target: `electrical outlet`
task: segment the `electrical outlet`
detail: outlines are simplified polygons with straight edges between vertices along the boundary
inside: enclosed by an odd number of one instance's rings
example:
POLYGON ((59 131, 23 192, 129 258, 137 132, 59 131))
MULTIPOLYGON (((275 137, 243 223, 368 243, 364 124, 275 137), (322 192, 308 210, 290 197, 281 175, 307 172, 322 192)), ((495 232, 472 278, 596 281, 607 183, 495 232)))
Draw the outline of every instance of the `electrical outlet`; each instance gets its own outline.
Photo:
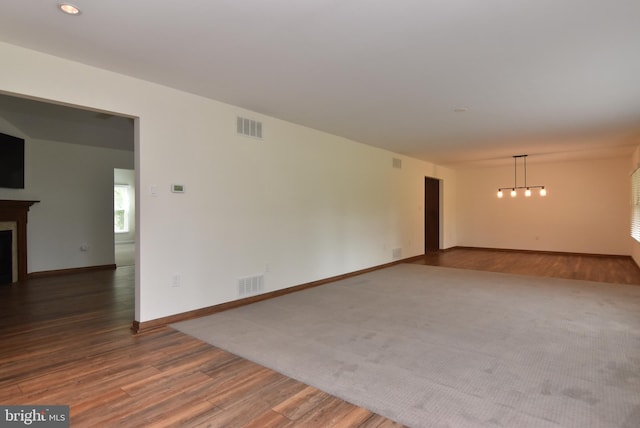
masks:
POLYGON ((172 275, 172 287, 180 287, 180 274, 176 273, 172 275))

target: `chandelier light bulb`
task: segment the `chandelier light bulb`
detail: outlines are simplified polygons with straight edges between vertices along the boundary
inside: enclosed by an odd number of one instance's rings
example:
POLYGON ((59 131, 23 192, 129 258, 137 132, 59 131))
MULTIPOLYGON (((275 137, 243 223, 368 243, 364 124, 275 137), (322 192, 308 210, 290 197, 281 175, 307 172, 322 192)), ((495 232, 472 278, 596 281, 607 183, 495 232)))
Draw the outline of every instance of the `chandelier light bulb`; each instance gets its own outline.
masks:
POLYGON ((516 188, 512 189, 510 193, 511 197, 516 197, 517 193, 515 189, 516 188))
POLYGON ((532 196, 531 195, 531 191, 530 188, 527 188, 525 192, 525 196, 528 197, 532 196))
POLYGON ((504 197, 503 196, 503 193, 501 189, 499 189, 497 193, 497 197, 500 198, 504 197))
POLYGON ((540 196, 546 196, 547 192, 546 194, 546 190, 543 186, 540 190, 540 196))

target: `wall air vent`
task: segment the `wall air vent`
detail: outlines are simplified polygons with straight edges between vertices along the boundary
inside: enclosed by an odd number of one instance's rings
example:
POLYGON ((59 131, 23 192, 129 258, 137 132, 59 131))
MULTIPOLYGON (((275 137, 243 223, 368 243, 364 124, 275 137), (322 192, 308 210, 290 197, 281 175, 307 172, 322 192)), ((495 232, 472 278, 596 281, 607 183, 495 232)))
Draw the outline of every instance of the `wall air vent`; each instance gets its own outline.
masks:
POLYGON ((392 258, 395 260, 402 258, 402 249, 400 248, 395 248, 393 249, 392 250, 392 258))
POLYGON ((392 161, 392 167, 397 169, 401 169, 402 167, 402 160, 397 158, 393 158, 392 161))
POLYGON ((238 295, 241 297, 256 295, 262 293, 264 290, 264 275, 258 275, 256 276, 246 277, 238 279, 238 295))
POLYGON ((238 116, 237 119, 237 134, 255 138, 262 139, 262 131, 263 127, 261 122, 251 119, 245 118, 238 116))

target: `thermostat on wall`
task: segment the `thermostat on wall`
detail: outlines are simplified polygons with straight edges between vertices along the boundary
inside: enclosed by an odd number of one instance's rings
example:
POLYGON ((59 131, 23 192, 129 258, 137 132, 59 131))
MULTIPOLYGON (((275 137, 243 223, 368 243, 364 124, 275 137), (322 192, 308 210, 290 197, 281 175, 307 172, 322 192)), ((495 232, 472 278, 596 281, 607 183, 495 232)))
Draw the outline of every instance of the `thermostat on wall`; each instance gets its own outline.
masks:
POLYGON ((184 193, 185 191, 185 186, 181 184, 171 184, 171 192, 174 193, 184 193))

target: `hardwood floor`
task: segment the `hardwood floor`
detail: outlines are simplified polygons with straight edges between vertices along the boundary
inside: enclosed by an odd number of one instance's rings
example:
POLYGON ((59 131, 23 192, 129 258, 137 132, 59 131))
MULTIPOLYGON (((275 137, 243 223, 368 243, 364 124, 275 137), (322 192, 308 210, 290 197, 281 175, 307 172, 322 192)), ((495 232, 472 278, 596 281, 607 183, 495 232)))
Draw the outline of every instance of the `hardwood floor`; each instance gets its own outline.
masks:
POLYGON ((454 248, 454 249, 426 254, 424 257, 413 263, 420 264, 518 274, 594 281, 601 282, 629 284, 640 284, 640 269, 630 257, 567 254, 559 253, 545 253, 522 251, 510 251, 486 249, 464 248, 454 248))
MULTIPOLYGON (((0 285, 0 404, 69 404, 71 411, 71 427, 149 426, 212 427, 393 427, 399 424, 311 387, 166 327, 134 336, 129 328, 133 317, 134 267, 123 267, 112 271, 99 271, 31 279, 20 285, 0 285)), ((545 276, 555 276, 600 281, 640 284, 640 270, 630 259, 502 252, 483 250, 456 249, 426 256, 417 263, 545 276)))

